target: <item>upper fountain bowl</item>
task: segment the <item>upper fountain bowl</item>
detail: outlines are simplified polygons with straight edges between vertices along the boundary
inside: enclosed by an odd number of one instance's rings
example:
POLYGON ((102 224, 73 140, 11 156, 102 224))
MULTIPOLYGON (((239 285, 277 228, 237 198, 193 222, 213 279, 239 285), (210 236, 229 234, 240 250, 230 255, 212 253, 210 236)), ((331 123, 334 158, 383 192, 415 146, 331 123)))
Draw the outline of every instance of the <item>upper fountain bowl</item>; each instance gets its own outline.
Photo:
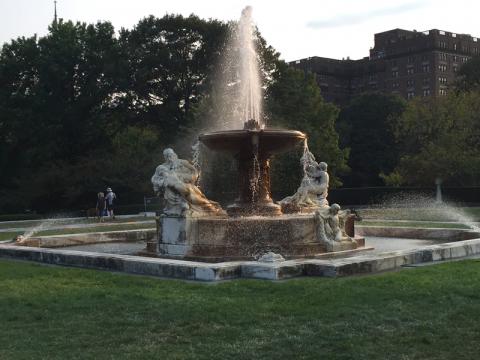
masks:
POLYGON ((250 154, 254 151, 256 146, 258 146, 258 153, 272 155, 287 151, 306 139, 306 135, 300 131, 269 128, 263 129, 252 129, 219 131, 204 133, 199 136, 199 140, 205 145, 212 150, 230 153, 234 155, 243 154, 250 154))

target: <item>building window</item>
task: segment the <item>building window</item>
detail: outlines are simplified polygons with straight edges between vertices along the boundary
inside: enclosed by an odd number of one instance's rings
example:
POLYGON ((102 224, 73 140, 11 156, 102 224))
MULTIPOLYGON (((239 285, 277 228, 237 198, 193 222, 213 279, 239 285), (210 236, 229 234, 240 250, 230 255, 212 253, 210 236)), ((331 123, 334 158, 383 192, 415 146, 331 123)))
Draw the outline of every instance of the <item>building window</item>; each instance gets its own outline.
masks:
POLYGON ((456 50, 457 50, 457 45, 455 42, 453 45, 453 49, 456 50))
POLYGON ((446 53, 439 53, 439 59, 445 61, 447 61, 447 57, 448 58, 446 53))
POLYGON ((408 79, 407 82, 407 87, 413 87, 414 85, 414 80, 412 79, 408 79))
POLYGON ((424 73, 428 73, 430 70, 429 64, 425 64, 423 65, 422 66, 422 70, 424 73))
POLYGON ((447 78, 445 77, 439 77, 439 83, 443 85, 447 84, 447 78))
POLYGON ((394 88, 395 89, 399 87, 399 82, 398 81, 394 81, 392 84, 392 88, 394 88))
POLYGON ((415 62, 415 57, 413 56, 409 56, 407 60, 408 63, 411 64, 415 62))
POLYGON ((448 95, 447 94, 447 90, 442 88, 440 89, 439 90, 439 95, 444 96, 448 95))
POLYGON ((452 56, 453 62, 458 62, 458 57, 455 55, 452 56))
POLYGON ((410 92, 407 92, 407 99, 412 99, 415 95, 416 94, 412 91, 408 91, 410 92))
POLYGON ((429 85, 430 81, 431 80, 427 77, 423 79, 423 85, 429 85))
POLYGON ((447 48, 446 47, 446 42, 444 41, 440 41, 439 43, 439 47, 443 49, 447 48))
POLYGON ((391 62, 391 66, 393 67, 397 66, 397 61, 396 60, 392 60, 391 62))
POLYGON ((398 71, 392 71, 392 76, 393 78, 397 78, 399 75, 398 71))
POLYGON ((453 72, 457 72, 458 70, 458 66, 457 65, 453 65, 453 72))
POLYGON ((465 63, 469 60, 468 59, 467 57, 462 57, 462 62, 465 63))
POLYGON ((429 96, 430 96, 430 89, 423 89, 423 95, 424 97, 429 96))
POLYGON ((412 66, 411 68, 407 68, 407 74, 410 75, 414 74, 414 69, 412 66))
POLYGON ((447 70, 447 65, 443 64, 439 64, 438 66, 438 70, 442 72, 446 72, 447 70))

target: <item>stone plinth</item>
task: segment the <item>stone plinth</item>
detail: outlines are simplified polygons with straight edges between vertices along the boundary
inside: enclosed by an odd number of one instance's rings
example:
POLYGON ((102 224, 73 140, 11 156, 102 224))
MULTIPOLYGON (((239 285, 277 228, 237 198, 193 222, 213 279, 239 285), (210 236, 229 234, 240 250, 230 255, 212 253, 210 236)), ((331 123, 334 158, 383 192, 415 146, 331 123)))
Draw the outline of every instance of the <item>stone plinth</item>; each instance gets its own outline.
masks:
MULTIPOLYGON (((322 243, 317 239, 315 217, 309 213, 304 215, 286 215, 271 217, 238 217, 230 218, 204 217, 196 218, 164 216, 160 217, 161 234, 158 247, 159 255, 178 258, 201 259, 208 261, 255 259, 269 251, 280 254, 286 258, 314 257, 315 255, 338 249, 327 249, 328 244, 322 243)), ((339 243, 337 247, 341 250, 349 250, 358 247, 356 243, 349 244, 339 243)))

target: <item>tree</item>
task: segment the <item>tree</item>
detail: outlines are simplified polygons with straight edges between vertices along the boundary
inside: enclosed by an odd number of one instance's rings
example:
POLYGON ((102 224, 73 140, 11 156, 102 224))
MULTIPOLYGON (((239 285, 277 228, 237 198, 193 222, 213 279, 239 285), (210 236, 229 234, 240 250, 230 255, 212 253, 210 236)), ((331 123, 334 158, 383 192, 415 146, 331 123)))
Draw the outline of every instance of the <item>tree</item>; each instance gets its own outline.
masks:
POLYGON ((394 169, 399 159, 399 154, 395 140, 394 131, 395 125, 406 106, 406 102, 398 96, 372 93, 362 95, 352 100, 352 102, 340 112, 338 127, 341 145, 350 147, 350 155, 348 164, 352 171, 349 175, 344 178, 346 185, 351 187, 368 186, 378 186, 383 184, 380 174, 389 173, 394 169))
MULTIPOLYGON (((348 170, 346 163, 348 156, 348 151, 339 147, 339 138, 335 128, 335 122, 338 115, 338 110, 333 104, 325 102, 321 95, 320 90, 313 75, 293 68, 282 62, 279 62, 277 69, 273 74, 273 80, 271 85, 267 90, 266 108, 269 118, 269 123, 274 126, 280 126, 301 131, 307 134, 309 150, 316 156, 318 161, 324 161, 328 163, 331 176, 331 186, 341 185, 338 175, 348 170)), ((302 177, 299 160, 302 152, 297 152, 284 155, 273 161, 272 177, 273 191, 284 195, 296 190, 302 177)))
POLYGON ((179 130, 188 126, 192 107, 198 100, 220 55, 220 50, 226 36, 228 28, 226 24, 215 20, 202 20, 193 15, 185 17, 178 15, 167 15, 162 18, 148 17, 140 21, 133 30, 121 30, 120 39, 123 55, 128 60, 129 74, 128 82, 122 95, 125 105, 130 111, 130 123, 141 123, 156 126, 161 135, 162 141, 168 142, 177 135, 179 130))
POLYGON ((408 103, 407 109, 401 118, 396 129, 396 136, 401 146, 402 154, 401 160, 395 170, 403 179, 405 183, 412 185, 423 185, 432 186, 436 178, 441 178, 446 185, 463 186, 478 186, 480 177, 480 93, 476 92, 451 94, 444 98, 416 99, 408 103))

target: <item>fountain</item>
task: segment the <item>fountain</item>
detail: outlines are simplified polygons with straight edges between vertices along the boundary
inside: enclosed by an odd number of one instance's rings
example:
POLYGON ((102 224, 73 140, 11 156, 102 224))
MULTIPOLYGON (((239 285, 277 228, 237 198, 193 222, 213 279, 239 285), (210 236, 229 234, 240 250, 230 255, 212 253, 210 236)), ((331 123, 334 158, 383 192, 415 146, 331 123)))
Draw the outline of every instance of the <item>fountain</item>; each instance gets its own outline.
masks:
POLYGON ((227 211, 230 216, 238 216, 264 215, 268 216, 281 215, 280 205, 274 204, 270 193, 270 181, 269 160, 271 156, 290 149, 306 139, 306 135, 298 131, 265 128, 262 115, 262 102, 261 85, 257 54, 254 39, 255 38, 251 7, 246 7, 242 12, 241 18, 238 24, 235 48, 238 48, 239 60, 239 80, 240 90, 238 96, 238 100, 240 111, 239 117, 243 124, 243 129, 204 133, 199 136, 199 141, 212 150, 230 153, 236 159, 238 166, 238 196, 234 204, 228 206, 227 211))
POLYGON ((326 197, 328 193, 328 177, 326 163, 317 163, 306 145, 307 136, 299 131, 266 127, 262 113, 262 98, 258 56, 255 49, 254 28, 251 16, 251 7, 243 9, 236 33, 238 56, 238 78, 235 83, 239 91, 230 101, 236 104, 238 129, 204 132, 198 136, 199 143, 194 145, 194 164, 178 158, 172 149, 166 149, 164 153, 166 162, 158 167, 152 179, 155 192, 164 195, 166 207, 157 222, 159 240, 157 252, 160 256, 218 261, 240 259, 290 258, 311 256, 328 251, 351 250, 363 245, 363 239, 353 237, 353 216, 347 211, 342 211, 337 204, 329 205, 326 197), (218 203, 208 200, 197 185, 199 176, 198 151, 200 142, 213 151, 229 153, 238 163, 237 199, 223 211, 218 203), (301 160, 304 170, 302 184, 294 195, 276 203, 272 199, 270 187, 270 160, 272 156, 289 150, 304 143, 304 155, 301 160))

